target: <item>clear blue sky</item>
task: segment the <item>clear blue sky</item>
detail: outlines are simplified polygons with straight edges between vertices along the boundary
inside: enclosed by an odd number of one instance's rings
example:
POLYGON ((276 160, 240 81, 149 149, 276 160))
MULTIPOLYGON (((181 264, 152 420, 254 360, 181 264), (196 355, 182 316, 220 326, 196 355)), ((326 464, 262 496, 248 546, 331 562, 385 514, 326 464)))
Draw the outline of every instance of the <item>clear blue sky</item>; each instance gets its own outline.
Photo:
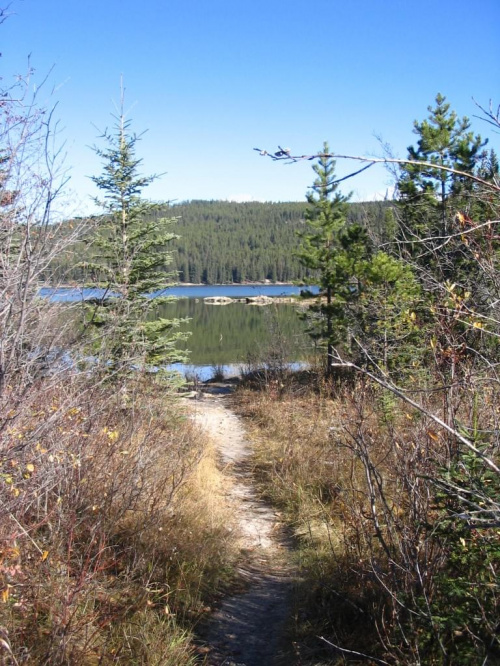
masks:
MULTIPOLYGON (((86 201, 95 188, 87 176, 100 173, 100 162, 88 147, 97 142, 98 130, 110 126, 113 102, 119 99, 120 74, 124 76, 127 104, 135 131, 148 130, 138 146, 144 173, 166 173, 144 193, 156 200, 248 198, 259 200, 302 200, 312 179, 311 164, 286 165, 269 162, 251 150, 255 147, 273 149, 280 143, 300 154, 318 151, 326 139, 337 153, 381 155, 377 134, 402 158, 413 139, 412 122, 424 118, 438 91, 444 94, 460 116, 478 113, 471 97, 483 104, 500 101, 500 0, 140 0, 13 0, 9 20, 0 27, 2 57, 0 65, 4 83, 26 68, 28 53, 40 79, 54 66, 50 79, 66 149, 75 202, 86 201)), ((359 200, 383 193, 390 183, 385 169, 376 167, 346 185, 359 200)), ((500 141, 484 123, 474 120, 474 127, 498 147, 500 141)), ((355 168, 353 164, 337 163, 339 175, 355 168)))

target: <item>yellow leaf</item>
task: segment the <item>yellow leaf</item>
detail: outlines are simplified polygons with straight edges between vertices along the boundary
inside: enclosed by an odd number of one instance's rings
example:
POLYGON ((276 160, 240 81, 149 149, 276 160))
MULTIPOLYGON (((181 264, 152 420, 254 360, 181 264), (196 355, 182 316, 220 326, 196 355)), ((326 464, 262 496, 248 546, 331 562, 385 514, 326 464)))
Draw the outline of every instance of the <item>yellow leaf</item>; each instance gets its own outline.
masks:
POLYGON ((30 472, 34 472, 35 468, 33 464, 32 463, 28 463, 26 466, 27 471, 30 472))
POLYGON ((473 324, 473 328, 480 329, 484 328, 483 327, 483 323, 479 321, 475 321, 473 324))
POLYGON ((44 550, 41 556, 41 561, 45 561, 47 558, 49 554, 49 552, 50 551, 44 550))
POLYGON ((438 441, 439 439, 438 435, 432 430, 430 428, 427 432, 428 436, 434 441, 438 441))
POLYGON ((8 600, 10 595, 9 586, 7 586, 1 593, 2 600, 5 604, 8 600))

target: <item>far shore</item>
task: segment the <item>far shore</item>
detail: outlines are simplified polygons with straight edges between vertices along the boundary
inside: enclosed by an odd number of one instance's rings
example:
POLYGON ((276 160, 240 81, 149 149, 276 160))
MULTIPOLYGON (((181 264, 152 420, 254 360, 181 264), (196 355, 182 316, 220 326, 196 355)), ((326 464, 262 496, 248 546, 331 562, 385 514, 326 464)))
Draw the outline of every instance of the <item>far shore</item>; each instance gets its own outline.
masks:
MULTIPOLYGON (((266 280, 267 281, 255 282, 243 282, 237 283, 233 282, 229 283, 199 283, 175 282, 167 285, 165 288, 174 287, 216 287, 239 286, 247 286, 251 287, 266 286, 287 286, 307 287, 307 285, 301 283, 297 284, 290 282, 274 282, 266 280)), ((73 289, 82 288, 82 285, 78 283, 59 283, 55 285, 53 284, 45 282, 41 284, 41 288, 66 289, 73 289)))

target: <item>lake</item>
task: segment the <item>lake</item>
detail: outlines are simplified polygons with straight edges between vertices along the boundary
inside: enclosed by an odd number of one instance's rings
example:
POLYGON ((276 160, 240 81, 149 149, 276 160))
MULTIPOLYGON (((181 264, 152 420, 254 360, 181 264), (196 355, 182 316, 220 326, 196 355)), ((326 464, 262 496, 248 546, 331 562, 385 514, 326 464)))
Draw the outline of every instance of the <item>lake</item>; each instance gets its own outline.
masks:
MULTIPOLYGON (((299 295, 303 288, 295 285, 257 284, 232 284, 230 285, 177 285, 161 291, 151 294, 152 298, 156 295, 169 295, 180 298, 202 298, 220 296, 225 296, 233 298, 244 298, 262 295, 274 297, 299 295)), ((48 297, 57 302, 74 302, 99 297, 103 291, 98 289, 62 288, 55 288, 45 287, 40 289, 40 295, 48 297)), ((313 287, 307 289, 318 290, 313 287)))
MULTIPOLYGON (((299 363, 305 360, 311 348, 311 341, 306 332, 306 325, 300 318, 295 304, 281 303, 260 306, 236 302, 225 305, 217 305, 204 302, 204 297, 227 296, 233 298, 243 298, 259 296, 284 297, 300 294, 301 288, 293 285, 242 285, 186 286, 180 285, 168 289, 164 294, 175 296, 178 300, 160 306, 158 315, 167 318, 189 318, 189 323, 182 325, 180 330, 191 331, 189 338, 181 347, 189 351, 189 364, 176 364, 176 369, 186 374, 196 375, 202 382, 213 375, 215 366, 222 368, 226 375, 236 373, 242 365, 254 363, 272 356, 280 356, 288 363, 299 363)), ((58 302, 73 302, 97 297, 101 294, 98 290, 62 289, 53 289, 43 288, 41 294, 58 302)))

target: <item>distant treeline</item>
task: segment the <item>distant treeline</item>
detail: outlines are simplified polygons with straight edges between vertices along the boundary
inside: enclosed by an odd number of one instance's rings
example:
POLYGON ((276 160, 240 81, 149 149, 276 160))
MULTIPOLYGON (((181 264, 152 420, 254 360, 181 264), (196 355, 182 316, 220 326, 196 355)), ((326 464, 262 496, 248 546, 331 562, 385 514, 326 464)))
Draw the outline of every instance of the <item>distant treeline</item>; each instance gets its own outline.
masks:
MULTIPOLYGON (((240 203, 223 201, 195 201, 163 206, 156 213, 161 216, 178 218, 171 230, 180 236, 170 244, 172 260, 165 270, 177 273, 179 282, 215 284, 269 281, 276 282, 306 281, 313 276, 296 258, 295 253, 300 243, 299 235, 305 225, 306 202, 267 203, 257 202, 240 203)), ((350 203, 348 218, 350 222, 359 222, 366 226, 376 241, 385 236, 388 223, 388 213, 393 205, 389 202, 350 203)), ((71 253, 57 259, 57 265, 52 266, 58 280, 67 281, 85 280, 85 270, 82 264, 92 260, 94 250, 91 235, 85 243, 78 244, 71 253)))

